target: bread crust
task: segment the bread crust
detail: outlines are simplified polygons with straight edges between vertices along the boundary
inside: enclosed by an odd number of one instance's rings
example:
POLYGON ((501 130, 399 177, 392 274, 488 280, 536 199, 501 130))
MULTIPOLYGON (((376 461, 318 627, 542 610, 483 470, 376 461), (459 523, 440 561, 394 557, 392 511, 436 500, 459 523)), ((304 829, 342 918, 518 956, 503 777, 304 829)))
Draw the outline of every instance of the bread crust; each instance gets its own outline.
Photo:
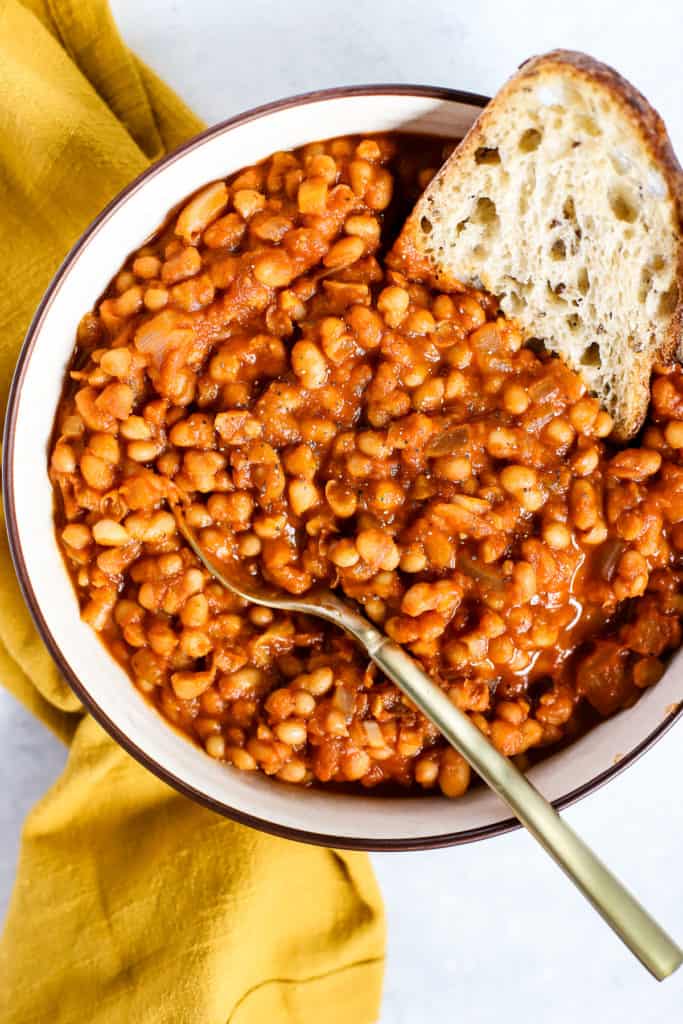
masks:
MULTIPOLYGON (((632 404, 624 421, 616 426, 615 437, 626 438, 637 432, 646 415, 649 392, 649 371, 653 362, 670 362, 677 353, 683 358, 683 171, 675 155, 662 118, 639 91, 613 68, 581 52, 558 49, 526 60, 482 112, 434 180, 436 186, 457 176, 485 140, 489 123, 498 117, 499 106, 503 106, 509 94, 523 87, 524 83, 541 77, 545 72, 561 70, 567 80, 586 82, 607 92, 629 122, 661 174, 673 206, 677 236, 676 277, 678 284, 678 299, 659 349, 649 358, 648 379, 624 381, 624 387, 633 387, 632 404)), ((426 215, 431 198, 428 193, 418 200, 388 258, 389 265, 437 287, 453 289, 461 288, 463 284, 426 254, 421 243, 424 237, 418 222, 426 215)), ((481 281, 487 287, 485 268, 482 268, 481 281)))
POLYGON ((556 49, 546 54, 533 57, 524 62, 509 84, 522 79, 535 77, 550 65, 564 67, 571 77, 591 81, 603 87, 621 107, 656 162, 665 181, 674 204, 679 234, 676 277, 679 285, 679 300, 671 318, 665 341, 658 355, 660 361, 670 361, 683 341, 683 170, 675 154, 663 120, 657 111, 637 89, 615 69, 579 51, 556 49))

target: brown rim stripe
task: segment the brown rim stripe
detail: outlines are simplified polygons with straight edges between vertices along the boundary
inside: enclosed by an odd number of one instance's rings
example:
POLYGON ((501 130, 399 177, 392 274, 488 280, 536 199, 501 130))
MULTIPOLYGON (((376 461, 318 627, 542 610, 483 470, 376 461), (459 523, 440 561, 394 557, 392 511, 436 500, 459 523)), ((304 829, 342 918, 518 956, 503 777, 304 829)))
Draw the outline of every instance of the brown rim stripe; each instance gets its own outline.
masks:
MULTIPOLYGON (((28 365, 32 356, 37 334, 58 290, 76 258, 130 195, 168 166, 206 141, 242 125, 280 111, 320 101, 357 96, 398 95, 438 99, 483 108, 488 102, 489 97, 440 87, 382 84, 333 88, 301 94, 257 107, 207 129, 147 169, 113 199, 93 221, 70 250, 49 285, 30 324, 20 352, 10 388, 3 441, 2 491, 10 550, 21 591, 40 635, 53 659, 78 698, 103 728, 133 757, 162 781, 211 810, 245 825, 291 840, 337 848, 382 852, 424 850, 458 845, 503 834, 521 827, 514 817, 505 819, 485 827, 412 839, 368 839, 329 835, 276 824, 238 810, 195 789, 152 758, 125 735, 94 700, 75 673, 45 621, 28 574, 19 535, 14 500, 13 468, 18 402, 28 365)), ((576 802, 617 776, 662 737, 683 713, 683 704, 614 765, 552 803, 559 811, 576 802)))

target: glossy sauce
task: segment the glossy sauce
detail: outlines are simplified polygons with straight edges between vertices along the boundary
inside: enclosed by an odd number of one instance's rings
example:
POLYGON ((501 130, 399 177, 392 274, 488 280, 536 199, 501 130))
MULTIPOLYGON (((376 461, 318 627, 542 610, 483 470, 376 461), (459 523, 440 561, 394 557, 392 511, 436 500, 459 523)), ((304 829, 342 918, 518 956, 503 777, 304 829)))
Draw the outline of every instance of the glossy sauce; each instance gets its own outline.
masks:
POLYGON ((662 367, 654 380, 650 420, 641 438, 621 453, 608 443, 611 421, 562 362, 525 343, 515 325, 500 317, 495 299, 479 291, 437 292, 398 270, 388 251, 408 210, 444 157, 444 140, 397 135, 331 140, 274 157, 197 193, 126 263, 92 312, 85 315, 55 429, 50 471, 58 498, 55 525, 83 607, 83 615, 161 713, 216 758, 290 782, 414 786, 458 796, 470 785, 470 769, 399 692, 373 669, 347 638, 320 621, 250 608, 207 577, 175 528, 167 500, 183 500, 189 525, 213 558, 238 558, 245 569, 294 594, 321 582, 339 588, 414 655, 502 752, 525 761, 568 742, 595 719, 629 704, 664 671, 663 657, 680 642, 683 529, 683 381, 680 371, 662 367))

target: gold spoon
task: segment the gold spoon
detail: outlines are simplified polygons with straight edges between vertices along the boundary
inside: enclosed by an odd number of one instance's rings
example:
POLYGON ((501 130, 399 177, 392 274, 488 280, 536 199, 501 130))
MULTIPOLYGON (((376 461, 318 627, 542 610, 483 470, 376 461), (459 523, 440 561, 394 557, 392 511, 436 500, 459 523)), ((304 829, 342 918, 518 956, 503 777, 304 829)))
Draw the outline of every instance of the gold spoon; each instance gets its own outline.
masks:
POLYGON ((464 713, 458 709, 403 648, 385 636, 351 605, 326 588, 314 588, 303 597, 291 597, 258 581, 228 578, 199 545, 178 504, 172 500, 171 505, 180 532, 203 565, 225 588, 256 605, 317 616, 333 623, 353 636, 377 665, 440 731, 447 740, 469 763, 486 783, 510 808, 518 819, 544 848, 633 953, 658 981, 674 973, 683 961, 683 952, 508 758, 502 756, 464 713))

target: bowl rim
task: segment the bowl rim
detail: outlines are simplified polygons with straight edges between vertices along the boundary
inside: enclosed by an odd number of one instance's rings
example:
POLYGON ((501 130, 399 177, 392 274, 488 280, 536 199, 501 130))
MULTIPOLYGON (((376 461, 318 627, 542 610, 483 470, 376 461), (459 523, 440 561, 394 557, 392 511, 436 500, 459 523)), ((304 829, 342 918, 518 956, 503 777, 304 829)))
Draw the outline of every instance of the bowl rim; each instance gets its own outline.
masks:
MULTIPOLYGON (((70 249, 51 280, 30 323, 20 350, 9 391, 3 440, 2 467, 2 494, 10 552, 20 589, 39 634, 60 671, 84 707, 116 742, 145 768, 177 791, 213 811, 239 823, 282 838, 326 847, 375 852, 426 850, 459 845, 497 836, 522 828, 512 816, 482 827, 416 838, 374 840, 318 833, 302 828, 284 826, 234 808, 205 794, 180 778, 126 736, 97 702, 72 669, 69 661, 46 622, 32 586, 21 543, 15 507, 13 473, 18 401, 39 330, 62 280, 66 277, 75 258, 112 215, 141 185, 208 140, 250 122, 293 107, 349 97, 387 95, 432 98, 484 108, 490 99, 479 94, 444 87, 391 83, 333 87, 290 96, 252 108, 207 128, 147 168, 114 197, 88 226, 70 249)), ((592 793, 616 777, 654 745, 683 714, 683 702, 662 720, 656 728, 611 766, 553 802, 554 808, 561 810, 592 793)))

